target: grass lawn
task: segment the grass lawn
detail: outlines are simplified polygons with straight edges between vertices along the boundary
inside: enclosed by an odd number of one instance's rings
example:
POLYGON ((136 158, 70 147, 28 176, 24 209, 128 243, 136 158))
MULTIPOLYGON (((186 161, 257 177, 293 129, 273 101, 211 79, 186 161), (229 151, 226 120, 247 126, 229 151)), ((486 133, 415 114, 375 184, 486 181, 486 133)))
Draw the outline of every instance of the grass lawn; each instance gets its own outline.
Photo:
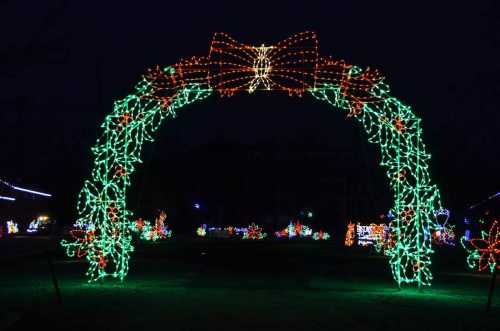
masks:
POLYGON ((485 307, 490 280, 489 275, 468 272, 460 248, 436 252, 434 262, 435 283, 421 293, 413 287, 406 287, 399 291, 393 282, 385 258, 361 249, 347 249, 334 242, 281 242, 269 240, 261 242, 190 240, 174 240, 157 244, 139 243, 131 264, 130 274, 124 283, 110 279, 98 284, 87 284, 83 274, 87 265, 64 257, 59 249, 54 264, 62 295, 62 305, 57 305, 47 262, 43 257, 28 257, 28 252, 57 247, 54 240, 10 239, 1 241, 0 247, 14 255, 21 254, 13 248, 23 246, 25 257, 6 261, 0 276, 2 290, 0 294, 0 325, 3 329, 92 330, 134 329, 197 330, 435 330, 500 330, 500 296, 496 293, 491 311, 486 312, 485 307))

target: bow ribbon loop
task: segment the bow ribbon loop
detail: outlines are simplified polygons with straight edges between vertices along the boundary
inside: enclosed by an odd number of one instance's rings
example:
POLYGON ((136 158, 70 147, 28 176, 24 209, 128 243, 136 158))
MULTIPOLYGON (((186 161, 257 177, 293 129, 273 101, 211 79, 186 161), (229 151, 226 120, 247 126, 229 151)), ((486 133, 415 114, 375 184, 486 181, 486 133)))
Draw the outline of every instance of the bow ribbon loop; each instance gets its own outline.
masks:
POLYGON ((246 90, 251 93, 257 90, 279 90, 286 91, 290 94, 302 95, 305 90, 315 87, 317 62, 319 57, 319 47, 315 32, 302 32, 273 45, 250 46, 239 42, 224 33, 216 33, 212 40, 208 60, 208 80, 210 87, 224 95, 230 95, 239 90, 246 90))

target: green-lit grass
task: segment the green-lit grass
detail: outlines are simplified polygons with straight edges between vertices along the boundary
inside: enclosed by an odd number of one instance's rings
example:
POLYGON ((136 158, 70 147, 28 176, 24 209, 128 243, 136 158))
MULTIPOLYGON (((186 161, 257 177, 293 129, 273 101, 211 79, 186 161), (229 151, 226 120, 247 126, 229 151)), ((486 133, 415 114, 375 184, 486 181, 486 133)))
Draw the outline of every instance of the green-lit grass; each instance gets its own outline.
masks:
POLYGON ((361 250, 343 248, 331 243, 268 243, 212 242, 198 241, 160 243, 156 245, 140 244, 134 258, 130 275, 124 283, 110 279, 100 284, 87 284, 83 275, 86 266, 61 257, 57 259, 55 265, 61 287, 63 303, 62 307, 57 307, 47 266, 44 260, 34 260, 9 266, 0 276, 2 286, 0 304, 7 309, 4 319, 17 313, 21 319, 13 326, 19 328, 40 328, 73 330, 130 329, 158 328, 169 330, 341 330, 349 329, 382 330, 498 330, 500 321, 500 300, 496 296, 491 312, 484 312, 489 282, 488 275, 479 275, 467 272, 464 265, 449 265, 450 258, 442 258, 455 251, 442 253, 437 260, 434 286, 421 292, 412 287, 405 287, 400 292, 392 282, 385 259, 361 250))

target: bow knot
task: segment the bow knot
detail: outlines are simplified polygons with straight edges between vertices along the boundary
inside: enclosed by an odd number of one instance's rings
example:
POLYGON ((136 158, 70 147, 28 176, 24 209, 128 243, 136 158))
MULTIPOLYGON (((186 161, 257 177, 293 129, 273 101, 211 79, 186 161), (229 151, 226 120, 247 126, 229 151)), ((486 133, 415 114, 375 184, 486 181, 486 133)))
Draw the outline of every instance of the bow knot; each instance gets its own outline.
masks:
POLYGON ((223 33, 216 33, 213 37, 208 58, 208 74, 209 86, 223 94, 230 95, 239 90, 247 90, 251 93, 258 89, 269 90, 282 90, 292 94, 302 95, 305 90, 315 86, 316 72, 316 67, 318 59, 318 41, 314 32, 303 32, 288 38, 272 46, 252 46, 240 43, 234 39, 223 33))

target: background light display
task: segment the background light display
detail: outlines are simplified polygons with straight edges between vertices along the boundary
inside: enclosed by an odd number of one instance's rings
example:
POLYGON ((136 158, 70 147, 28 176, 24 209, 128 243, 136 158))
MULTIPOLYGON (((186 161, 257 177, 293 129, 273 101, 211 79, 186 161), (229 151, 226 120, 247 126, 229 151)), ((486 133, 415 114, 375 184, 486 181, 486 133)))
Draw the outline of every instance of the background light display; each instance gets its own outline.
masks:
POLYGON ((432 237, 433 243, 437 245, 442 245, 455 246, 456 237, 455 234, 455 226, 448 224, 448 222, 450 215, 450 211, 447 209, 439 209, 434 212, 434 216, 436 221, 435 230, 431 233, 432 237), (445 220, 439 220, 443 218, 445 220))
POLYGON ((19 232, 19 228, 18 223, 15 222, 11 220, 6 222, 7 228, 7 233, 10 234, 15 234, 19 232))
POLYGON ((349 222, 346 233, 345 238, 344 245, 348 247, 350 247, 354 244, 355 240, 356 232, 356 228, 355 230, 356 225, 355 223, 349 222))
POLYGON ((155 241, 163 239, 171 238, 172 234, 172 230, 168 228, 168 226, 165 222, 168 215, 163 211, 161 211, 155 221, 153 226, 149 221, 145 221, 141 218, 138 219, 130 225, 131 231, 138 233, 140 238, 144 240, 151 241, 155 241))
POLYGON ((203 225, 197 228, 196 232, 197 236, 204 237, 206 236, 207 232, 206 228, 206 224, 203 224, 203 225))
POLYGON ((356 226, 357 237, 358 241, 358 245, 363 246, 367 246, 376 245, 380 243, 383 243, 385 238, 388 231, 387 225, 383 224, 373 224, 368 225, 364 225, 358 224, 356 226))
POLYGON ((353 246, 357 241, 357 245, 365 247, 369 246, 373 246, 376 252, 381 253, 388 256, 391 248, 395 247, 397 242, 395 238, 395 230, 392 226, 392 221, 389 225, 382 223, 378 224, 372 223, 369 225, 363 225, 359 223, 355 223, 349 222, 344 241, 344 245, 348 247, 353 246))
POLYGON ((422 140, 421 121, 409 107, 390 95, 388 86, 378 71, 368 68, 364 70, 334 58, 320 55, 316 33, 308 31, 297 34, 274 45, 251 46, 240 43, 222 33, 215 34, 207 57, 192 57, 163 68, 158 66, 148 70, 131 95, 115 103, 113 112, 107 116, 102 126, 104 132, 92 149, 95 159, 91 176, 85 182, 78 199, 78 223, 93 223, 93 230, 87 230, 83 236, 61 242, 71 257, 83 249, 90 265, 87 274, 91 281, 108 276, 124 279, 128 271, 130 255, 133 250, 129 221, 134 216, 126 207, 126 192, 141 155, 143 143, 153 141, 154 135, 164 120, 176 116, 176 111, 186 105, 203 99, 215 92, 222 96, 229 96, 239 92, 272 91, 283 91, 291 95, 302 96, 307 94, 335 108, 345 111, 348 119, 355 119, 366 132, 368 141, 379 146, 381 154, 380 164, 386 171, 394 197, 393 216, 397 242, 388 252, 393 275, 397 283, 414 283, 429 285, 432 278, 430 270, 431 238, 422 234, 434 226, 433 211, 441 207, 438 188, 431 182, 428 165, 430 157, 422 140))
POLYGON ((243 234, 242 240, 243 239, 248 239, 259 240, 264 239, 267 235, 267 234, 262 232, 262 228, 261 228, 257 225, 254 223, 252 223, 246 230, 243 234))
POLYGON ((311 237, 312 235, 312 229, 311 229, 307 226, 302 224, 298 221, 294 222, 290 221, 289 225, 287 227, 280 231, 275 232, 276 237, 281 238, 292 238, 296 237, 303 238, 311 237))
POLYGON ((49 225, 52 222, 48 216, 38 216, 38 217, 30 222, 27 230, 27 233, 37 233, 41 231, 41 230, 45 230, 49 225))
POLYGON ((331 237, 330 236, 328 233, 321 230, 317 232, 314 232, 312 238, 315 240, 327 240, 331 237))

